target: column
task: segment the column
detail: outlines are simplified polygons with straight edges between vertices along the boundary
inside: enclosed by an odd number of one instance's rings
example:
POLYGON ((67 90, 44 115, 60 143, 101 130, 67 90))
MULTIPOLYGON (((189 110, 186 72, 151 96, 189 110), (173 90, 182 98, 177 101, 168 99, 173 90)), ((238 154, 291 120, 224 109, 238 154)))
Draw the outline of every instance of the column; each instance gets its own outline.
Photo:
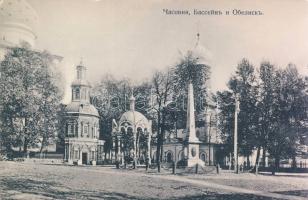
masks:
POLYGON ((151 164, 151 153, 150 155, 151 151, 151 134, 149 131, 147 135, 148 136, 147 141, 147 148, 148 146, 147 151, 147 156, 149 164, 151 164))
POLYGON ((64 161, 67 161, 67 153, 68 149, 67 148, 67 144, 65 144, 65 149, 64 154, 65 152, 64 157, 64 161))
POLYGON ((134 148, 133 146, 134 150, 134 158, 135 168, 137 165, 137 157, 136 153, 137 155, 136 142, 137 142, 136 139, 136 134, 134 130, 133 136, 134 144, 134 148))
MULTIPOLYGON (((118 155, 117 156, 116 146, 116 140, 115 142, 116 138, 114 135, 112 139, 113 141, 113 146, 112 150, 113 150, 114 159, 116 162, 118 155)), ((112 159, 113 161, 113 157, 112 155, 112 159)))
POLYGON ((121 143, 120 145, 120 136, 117 136, 117 160, 120 161, 120 156, 121 152, 120 147, 121 143))

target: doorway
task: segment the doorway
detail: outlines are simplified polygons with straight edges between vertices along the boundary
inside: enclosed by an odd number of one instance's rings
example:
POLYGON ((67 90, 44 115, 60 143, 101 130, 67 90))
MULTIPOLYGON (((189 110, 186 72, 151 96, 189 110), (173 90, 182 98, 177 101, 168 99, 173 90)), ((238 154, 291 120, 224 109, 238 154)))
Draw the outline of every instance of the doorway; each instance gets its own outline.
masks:
POLYGON ((87 157, 88 157, 87 153, 82 153, 82 164, 87 164, 87 157))

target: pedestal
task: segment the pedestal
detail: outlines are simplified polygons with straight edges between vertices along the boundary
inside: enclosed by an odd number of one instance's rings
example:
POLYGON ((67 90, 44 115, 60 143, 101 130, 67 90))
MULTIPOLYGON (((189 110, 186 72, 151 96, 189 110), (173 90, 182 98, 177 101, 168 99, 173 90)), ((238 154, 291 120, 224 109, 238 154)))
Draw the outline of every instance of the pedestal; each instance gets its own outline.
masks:
POLYGON ((187 167, 192 167, 198 164, 199 165, 204 166, 205 164, 199 157, 199 143, 189 143, 187 146, 187 167))

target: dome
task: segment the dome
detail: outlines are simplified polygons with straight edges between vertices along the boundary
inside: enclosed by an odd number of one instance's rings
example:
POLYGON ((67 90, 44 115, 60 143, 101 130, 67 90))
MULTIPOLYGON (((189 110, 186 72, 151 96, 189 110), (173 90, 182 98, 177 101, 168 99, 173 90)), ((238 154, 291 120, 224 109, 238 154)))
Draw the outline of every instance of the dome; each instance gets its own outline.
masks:
POLYGON ((137 111, 128 111, 124 113, 123 114, 119 120, 119 124, 121 127, 124 123, 128 123, 130 125, 135 125, 138 129, 138 127, 145 128, 149 129, 149 122, 147 118, 141 113, 137 111))
POLYGON ((97 110, 93 105, 86 103, 85 104, 78 102, 73 102, 69 104, 68 104, 66 108, 66 112, 69 113, 77 113, 82 114, 95 116, 99 117, 99 114, 97 110))
POLYGON ((25 0, 0 0, 0 37, 1 35, 0 41, 4 41, 6 44, 10 43, 13 45, 17 45, 22 42, 26 42, 33 46, 36 38, 34 31, 33 31, 38 23, 38 16, 36 12, 29 3, 25 0))
POLYGON ((191 51, 193 56, 197 58, 198 59, 200 64, 210 65, 211 64, 212 56, 211 52, 205 47, 200 43, 200 35, 198 32, 197 37, 197 41, 195 45, 192 49, 191 51))

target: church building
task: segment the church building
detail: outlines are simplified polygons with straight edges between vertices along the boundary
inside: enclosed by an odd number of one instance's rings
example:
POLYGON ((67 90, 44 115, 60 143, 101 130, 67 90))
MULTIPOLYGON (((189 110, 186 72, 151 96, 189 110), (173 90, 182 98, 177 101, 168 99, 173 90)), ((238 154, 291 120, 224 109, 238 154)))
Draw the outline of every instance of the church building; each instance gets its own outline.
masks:
POLYGON ((79 165, 84 164, 89 164, 96 165, 97 162, 100 162, 100 156, 102 153, 104 142, 103 140, 99 140, 99 114, 97 110, 90 102, 90 91, 91 87, 89 82, 86 79, 86 67, 81 63, 76 67, 77 73, 77 78, 73 82, 71 86, 72 92, 72 99, 71 103, 67 105, 65 109, 66 115, 66 126, 65 149, 64 160, 71 164, 75 163, 79 165))

